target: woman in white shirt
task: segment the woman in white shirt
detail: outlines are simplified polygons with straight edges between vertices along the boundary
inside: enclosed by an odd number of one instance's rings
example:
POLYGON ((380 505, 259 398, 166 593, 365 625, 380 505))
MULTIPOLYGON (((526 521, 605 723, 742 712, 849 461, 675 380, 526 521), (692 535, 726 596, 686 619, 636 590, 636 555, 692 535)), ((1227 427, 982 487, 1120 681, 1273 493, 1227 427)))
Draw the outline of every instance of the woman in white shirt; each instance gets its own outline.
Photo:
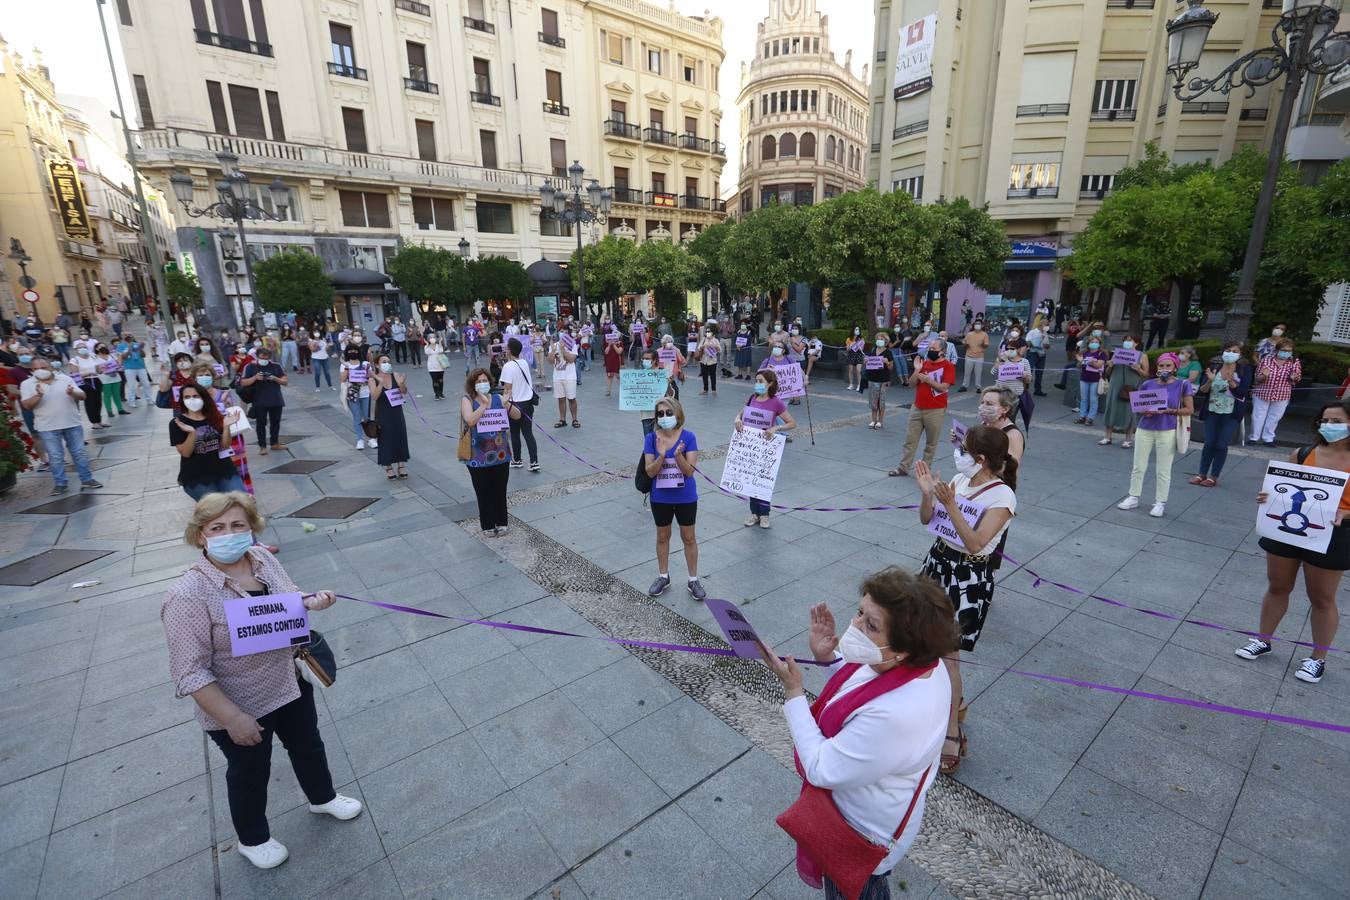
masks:
POLYGON ((99 363, 94 355, 92 346, 77 340, 75 358, 69 374, 80 377, 80 387, 85 393, 85 410, 93 429, 98 430, 109 428, 110 424, 102 422, 101 395, 101 382, 99 376, 99 363))
POLYGON ((370 393, 369 382, 372 372, 372 368, 369 362, 364 361, 359 346, 349 346, 344 350, 343 361, 340 368, 339 385, 344 391, 345 404, 351 416, 356 440, 355 449, 362 450, 368 446, 373 449, 378 448, 378 439, 374 437, 367 439, 361 425, 362 420, 370 418, 370 393))
MULTIPOLYGON (((786 700, 784 710, 794 745, 799 773, 808 785, 830 791, 830 799, 847 824, 869 842, 890 848, 860 894, 868 900, 889 900, 886 877, 902 858, 920 831, 926 791, 935 779, 953 693, 946 668, 937 664, 940 657, 952 652, 959 638, 947 598, 933 581, 893 566, 869 576, 861 585, 859 610, 844 634, 837 638, 835 619, 824 602, 812 608, 808 643, 817 662, 831 662, 832 675, 816 703, 810 706, 804 696, 801 670, 791 658, 782 661, 769 649, 764 659, 783 683, 786 700)), ((829 876, 834 860, 813 858, 805 845, 798 845, 798 877, 833 900, 843 895, 829 876)), ((808 804, 806 784, 800 806, 784 815, 787 821, 808 804)))
POLYGON ((444 373, 448 364, 448 354, 439 336, 435 331, 431 331, 426 348, 426 366, 431 380, 435 400, 444 400, 444 373))
MULTIPOLYGON (((997 428, 983 425, 972 427, 952 456, 958 475, 948 484, 924 462, 916 466, 915 475, 923 494, 919 512, 921 521, 938 536, 924 559, 921 573, 935 581, 945 590, 961 634, 960 649, 972 652, 980 635, 993 594, 998 546, 1015 513, 1018 463, 1009 453, 1008 435, 997 428), (961 511, 964 502, 974 524, 961 511)), ((964 717, 958 652, 944 659, 953 686, 948 730, 940 770, 947 775, 957 771, 969 743, 960 724, 964 717)))

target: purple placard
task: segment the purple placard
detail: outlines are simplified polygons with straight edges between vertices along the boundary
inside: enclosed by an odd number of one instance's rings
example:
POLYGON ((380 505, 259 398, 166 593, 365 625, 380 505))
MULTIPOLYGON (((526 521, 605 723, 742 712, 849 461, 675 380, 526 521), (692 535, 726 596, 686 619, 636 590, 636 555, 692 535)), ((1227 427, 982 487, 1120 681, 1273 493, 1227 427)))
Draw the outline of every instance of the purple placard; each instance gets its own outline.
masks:
POLYGON ((800 364, 793 362, 772 366, 778 380, 779 388, 776 396, 782 399, 791 399, 805 396, 803 373, 800 364))
POLYGON ((1132 411, 1136 413, 1153 413, 1166 408, 1168 404, 1168 396, 1166 390, 1142 390, 1128 392, 1132 411))
MULTIPOLYGON (((927 530, 938 537, 946 539, 958 545, 963 545, 963 541, 956 530, 946 509, 942 504, 935 504, 933 515, 928 524, 927 530)), ((958 498, 959 506, 963 517, 972 529, 976 529, 986 507, 976 501, 958 498)))
POLYGON ((734 654, 741 658, 755 660, 763 659, 760 650, 760 638, 737 605, 728 601, 709 597, 705 602, 706 607, 723 632, 734 654))
POLYGON ((309 631, 307 610, 299 593, 225 599, 223 605, 230 636, 232 655, 238 657, 273 650, 309 644, 309 631))
POLYGON ((665 457, 662 467, 652 484, 657 488, 670 489, 679 488, 683 486, 685 479, 683 472, 679 469, 678 463, 672 457, 665 457))
POLYGON ((109 361, 101 364, 100 368, 103 373, 108 374, 116 374, 119 369, 119 364, 114 360, 109 360, 109 361))
POLYGON ((885 361, 882 356, 875 356, 869 355, 865 357, 865 370, 879 370, 884 368, 885 361))
POLYGON ((479 433, 494 433, 499 432, 508 427, 508 412, 503 408, 487 409, 480 418, 476 427, 479 433))
POLYGON ((395 407, 402 406, 405 401, 401 392, 398 388, 392 387, 383 392, 387 399, 391 407, 395 407))
POLYGON ((643 333, 646 327, 641 323, 635 322, 631 325, 630 330, 631 334, 635 335, 639 335, 643 333))
POLYGON ((678 356, 676 349, 672 347, 663 347, 658 351, 659 361, 663 365, 673 364, 677 362, 678 356))
POLYGON ((711 364, 717 360, 719 351, 718 344, 710 342, 705 345, 703 353, 705 360, 711 364))
POLYGON ((348 370, 348 378, 349 382, 359 384, 368 382, 368 370, 363 366, 359 366, 348 370))
POLYGON ((686 341, 686 354, 692 354, 696 352, 698 347, 698 343, 695 339, 695 341, 686 341))
POLYGON ((568 352, 574 352, 576 348, 576 341, 568 334, 562 334, 560 337, 560 342, 564 350, 568 352))
POLYGON ((181 386, 173 386, 171 389, 173 400, 176 404, 179 401, 181 392, 181 386))
POLYGON ((1000 364, 997 369, 997 380, 1000 382, 1006 382, 1021 381, 1025 374, 1024 368, 1021 362, 1000 364))
POLYGON ((218 376, 224 376, 226 371, 224 366, 220 364, 213 364, 212 367, 213 372, 218 376))
POLYGON ((1116 365, 1122 365, 1131 366, 1136 365, 1139 361, 1141 356, 1141 352, 1137 350, 1130 350, 1118 348, 1113 351, 1111 362, 1116 365))
POLYGON ((968 431, 968 427, 959 421, 953 420, 951 432, 952 443, 956 446, 961 446, 964 442, 966 435, 968 431))
POLYGON ((916 345, 916 352, 920 355, 926 354, 931 341, 922 341, 916 345))
POLYGON ((744 426, 762 429, 770 428, 775 417, 770 411, 747 405, 742 411, 742 422, 744 426))
POLYGON ((738 349, 742 349, 746 347, 749 340, 748 336, 737 336, 735 339, 735 347, 738 349))
POLYGON ((67 373, 76 387, 83 387, 83 377, 77 372, 70 372, 72 373, 67 373))
POLYGON ((605 333, 605 343, 619 343, 621 340, 621 335, 614 331, 610 331, 605 333))

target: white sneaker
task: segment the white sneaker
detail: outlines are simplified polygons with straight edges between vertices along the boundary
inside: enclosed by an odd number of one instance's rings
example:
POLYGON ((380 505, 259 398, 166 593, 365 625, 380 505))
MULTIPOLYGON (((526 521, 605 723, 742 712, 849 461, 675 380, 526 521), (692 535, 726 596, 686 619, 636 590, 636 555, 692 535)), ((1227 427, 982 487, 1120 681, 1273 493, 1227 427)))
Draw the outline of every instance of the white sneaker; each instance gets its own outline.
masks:
POLYGON ((751 515, 742 523, 746 527, 752 527, 759 524, 760 517, 756 515, 751 515))
POLYGON ((366 447, 366 443, 364 439, 358 439, 355 445, 355 449, 360 450, 364 450, 366 447))
POLYGON ((289 853, 286 847, 274 838, 270 838, 265 843, 252 846, 237 844, 239 852, 255 866, 261 869, 270 869, 278 866, 287 860, 289 853))
POLYGON ((1136 509, 1139 505, 1139 498, 1130 494, 1120 502, 1117 506, 1118 509, 1125 510, 1131 510, 1136 509))
POLYGON ((361 801, 337 793, 333 800, 321 805, 309 805, 309 811, 313 813, 330 815, 340 820, 349 820, 355 818, 362 812, 363 808, 361 801))
POLYGON ((1165 513, 1165 502, 1156 502, 1152 507, 1150 511, 1150 516, 1155 517, 1162 517, 1165 513))
POLYGON ((374 449, 378 448, 378 442, 376 438, 370 438, 367 443, 369 448, 374 449))
POLYGON ((317 386, 314 390, 315 393, 318 393, 322 390, 318 387, 317 386))

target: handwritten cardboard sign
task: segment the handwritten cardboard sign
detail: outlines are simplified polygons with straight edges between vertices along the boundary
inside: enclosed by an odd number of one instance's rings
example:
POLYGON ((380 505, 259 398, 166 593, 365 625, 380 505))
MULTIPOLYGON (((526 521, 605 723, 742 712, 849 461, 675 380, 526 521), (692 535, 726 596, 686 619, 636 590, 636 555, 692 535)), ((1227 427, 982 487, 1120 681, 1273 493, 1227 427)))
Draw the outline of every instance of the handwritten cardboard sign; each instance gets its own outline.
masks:
POLYGON ((665 396, 669 386, 669 377, 664 369, 625 369, 620 372, 620 392, 619 409, 623 410, 649 411, 653 409, 658 401, 665 396))
POLYGON ((1118 348, 1113 351, 1111 362, 1116 365, 1135 366, 1139 361, 1141 356, 1141 352, 1137 350, 1130 350, 1118 348))
MULTIPOLYGON (((964 547, 964 543, 960 537, 945 507, 941 504, 935 504, 934 513, 927 527, 928 531, 938 537, 943 538, 959 546, 964 547)), ((963 517, 972 529, 977 528, 980 520, 986 509, 984 505, 972 500, 958 499, 958 504, 963 517)))
POLYGON ((1256 529, 1258 535, 1317 553, 1326 553, 1334 528, 1334 519, 1349 476, 1345 472, 1272 460, 1268 465, 1261 490, 1268 495, 1266 502, 1258 507, 1256 529))
POLYGON ((771 365, 777 377, 778 383, 777 396, 782 399, 791 399, 805 396, 804 377, 800 364, 795 362, 786 362, 771 365))
POLYGON ((765 501, 771 501, 786 441, 785 435, 777 434, 765 441, 762 430, 748 427, 741 431, 732 433, 720 481, 720 487, 735 494, 765 501))
POLYGON ((755 630, 737 605, 729 601, 713 598, 707 598, 705 605, 722 631, 731 649, 736 656, 746 659, 758 660, 762 658, 759 649, 760 639, 755 630))
POLYGON ((997 380, 1000 382, 1007 382, 1020 381, 1024 376, 1024 368, 1021 362, 1007 363, 998 365, 997 370, 997 380))
POLYGON ((232 655, 236 657, 308 644, 309 640, 308 612, 299 593, 225 599, 223 604, 230 636, 232 655))
POLYGON ((883 356, 875 356, 869 355, 864 358, 865 370, 879 370, 884 368, 885 361, 883 356))
POLYGON ((1156 389, 1147 390, 1131 391, 1129 395, 1132 411, 1136 413, 1151 413, 1167 408, 1168 402, 1168 395, 1166 390, 1156 389))
POLYGON ((476 428, 479 433, 494 433, 502 431, 508 427, 508 414, 506 408, 491 408, 484 411, 483 415, 479 418, 476 428))

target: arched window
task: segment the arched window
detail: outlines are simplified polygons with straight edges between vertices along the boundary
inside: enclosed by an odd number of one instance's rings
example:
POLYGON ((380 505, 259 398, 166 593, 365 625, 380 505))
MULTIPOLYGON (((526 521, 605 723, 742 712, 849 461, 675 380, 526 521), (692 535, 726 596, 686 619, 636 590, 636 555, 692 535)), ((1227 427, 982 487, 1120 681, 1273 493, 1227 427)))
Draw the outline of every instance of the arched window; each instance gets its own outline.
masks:
POLYGON ((814 159, 816 154, 816 140, 814 134, 810 132, 807 132, 802 134, 799 140, 798 152, 800 157, 814 159))
POLYGON ((826 160, 835 161, 836 147, 837 145, 835 137, 832 135, 827 136, 826 149, 826 160))
POLYGON ((774 136, 765 136, 762 141, 762 147, 761 154, 762 160, 772 160, 776 158, 776 142, 774 136))
POLYGON ((796 137, 791 133, 787 133, 782 136, 779 142, 779 157, 795 157, 797 152, 796 137))

